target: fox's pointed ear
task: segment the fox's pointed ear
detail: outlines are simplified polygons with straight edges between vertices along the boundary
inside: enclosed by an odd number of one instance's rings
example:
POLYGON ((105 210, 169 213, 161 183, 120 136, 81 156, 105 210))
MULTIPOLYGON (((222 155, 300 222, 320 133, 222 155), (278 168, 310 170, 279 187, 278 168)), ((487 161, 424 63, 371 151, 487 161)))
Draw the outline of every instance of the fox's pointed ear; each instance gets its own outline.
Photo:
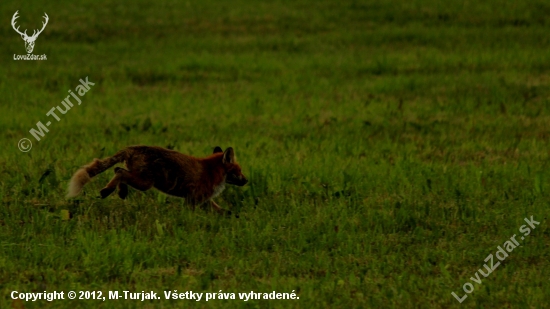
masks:
POLYGON ((235 155, 234 151, 232 147, 230 147, 226 149, 223 156, 223 163, 226 164, 231 164, 235 163, 235 155))
POLYGON ((213 151, 214 155, 215 153, 219 153, 223 152, 222 148, 218 146, 216 146, 213 151))

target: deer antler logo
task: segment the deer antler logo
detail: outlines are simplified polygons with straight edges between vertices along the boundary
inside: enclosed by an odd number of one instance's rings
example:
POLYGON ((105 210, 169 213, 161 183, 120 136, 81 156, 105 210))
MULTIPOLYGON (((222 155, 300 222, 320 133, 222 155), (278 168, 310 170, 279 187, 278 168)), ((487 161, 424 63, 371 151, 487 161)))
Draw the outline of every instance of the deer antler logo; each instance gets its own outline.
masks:
POLYGON ((16 19, 19 18, 18 13, 18 11, 16 11, 12 18, 12 19, 11 23, 14 30, 21 35, 22 38, 25 42, 25 47, 27 51, 27 53, 31 54, 34 48, 35 42, 35 41, 40 33, 43 31, 48 22, 49 18, 47 14, 45 12, 45 16, 42 17, 45 18, 45 22, 43 22, 43 24, 42 29, 37 32, 33 29, 33 35, 29 37, 26 33, 27 29, 23 32, 19 32, 19 25, 16 29, 16 19))

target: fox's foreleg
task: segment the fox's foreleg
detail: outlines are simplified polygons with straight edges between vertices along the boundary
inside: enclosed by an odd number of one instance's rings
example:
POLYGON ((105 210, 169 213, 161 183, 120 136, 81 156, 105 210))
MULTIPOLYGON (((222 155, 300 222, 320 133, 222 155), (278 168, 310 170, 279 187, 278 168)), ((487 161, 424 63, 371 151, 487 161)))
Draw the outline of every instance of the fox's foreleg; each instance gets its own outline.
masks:
POLYGON ((209 202, 212 208, 220 214, 230 216, 232 214, 230 210, 228 210, 224 209, 212 200, 209 201, 209 202))
POLYGON ((210 204, 212 208, 218 212, 222 213, 224 210, 224 209, 212 200, 210 200, 210 204))

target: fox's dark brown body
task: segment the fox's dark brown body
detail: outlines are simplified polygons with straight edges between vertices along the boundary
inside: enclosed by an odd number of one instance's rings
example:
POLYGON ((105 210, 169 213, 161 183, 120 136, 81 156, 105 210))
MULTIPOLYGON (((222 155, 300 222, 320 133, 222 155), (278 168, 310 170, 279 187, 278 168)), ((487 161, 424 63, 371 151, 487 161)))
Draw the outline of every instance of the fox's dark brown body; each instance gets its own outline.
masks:
POLYGON ((96 159, 91 163, 77 171, 70 182, 68 197, 76 196, 91 178, 120 162, 125 162, 126 168, 115 167, 115 177, 100 191, 102 198, 109 196, 118 187, 118 196, 124 199, 128 193, 128 186, 144 191, 153 187, 167 194, 184 198, 192 205, 199 205, 210 201, 212 206, 221 211, 220 207, 211 200, 222 192, 226 183, 241 186, 247 183, 247 180, 241 172, 240 166, 236 163, 233 149, 229 148, 223 153, 220 147, 216 147, 213 154, 205 158, 197 158, 164 148, 152 146, 132 146, 119 151, 113 156, 102 160, 96 159))

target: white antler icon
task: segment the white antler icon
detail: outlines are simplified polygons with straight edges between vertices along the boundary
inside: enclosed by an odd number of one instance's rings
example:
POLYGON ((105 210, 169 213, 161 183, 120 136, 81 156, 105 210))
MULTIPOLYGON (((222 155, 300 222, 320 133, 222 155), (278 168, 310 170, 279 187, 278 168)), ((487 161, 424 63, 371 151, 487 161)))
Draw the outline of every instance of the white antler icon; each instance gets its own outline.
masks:
POLYGON ((18 13, 18 11, 16 11, 12 18, 12 19, 11 23, 14 30, 21 35, 22 38, 25 42, 25 47, 27 51, 28 54, 32 53, 35 43, 35 41, 40 33, 43 31, 48 22, 49 18, 47 14, 45 12, 45 16, 42 17, 45 18, 45 22, 43 22, 43 26, 42 29, 37 32, 33 29, 33 35, 29 37, 26 33, 27 29, 23 32, 19 32, 19 25, 16 29, 16 19, 19 18, 18 13))

